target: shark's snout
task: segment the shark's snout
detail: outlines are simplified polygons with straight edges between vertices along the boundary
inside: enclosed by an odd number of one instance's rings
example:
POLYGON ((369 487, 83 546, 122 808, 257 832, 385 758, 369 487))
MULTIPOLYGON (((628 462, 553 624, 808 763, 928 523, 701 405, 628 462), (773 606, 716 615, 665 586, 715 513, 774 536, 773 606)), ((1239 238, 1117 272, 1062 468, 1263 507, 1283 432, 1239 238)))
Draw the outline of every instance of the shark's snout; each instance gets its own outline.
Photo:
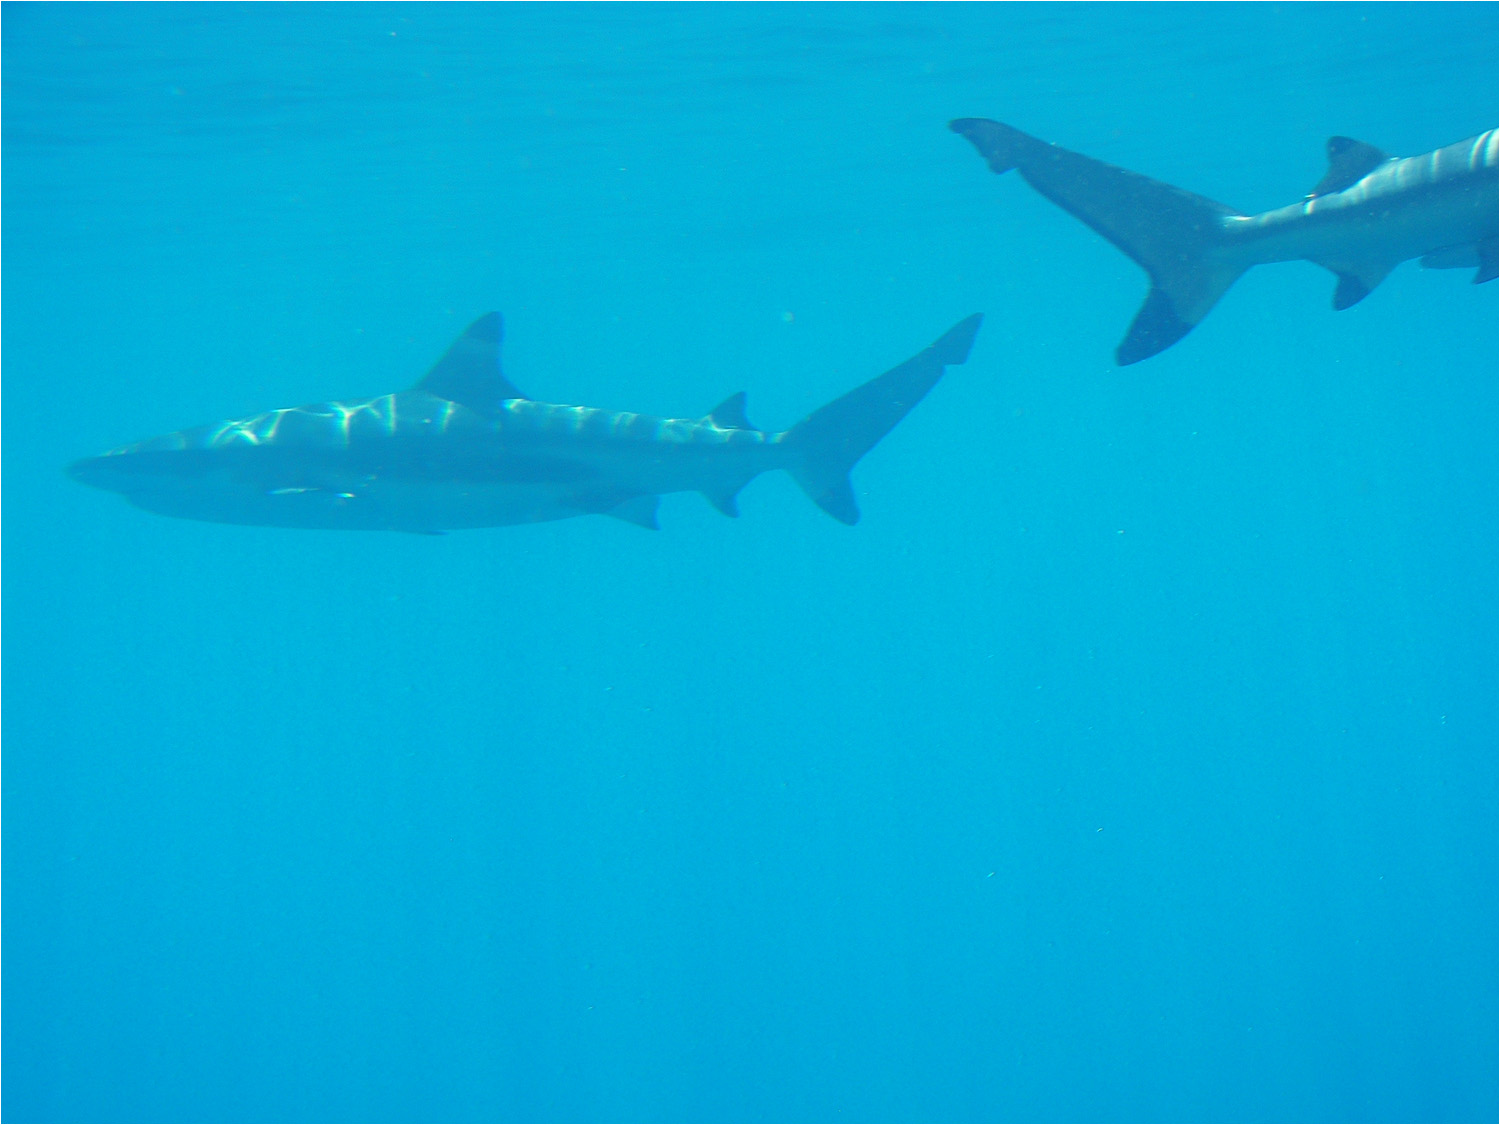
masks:
POLYGON ((90 457, 76 460, 65 467, 65 474, 75 482, 99 488, 118 489, 118 474, 109 457, 90 457))

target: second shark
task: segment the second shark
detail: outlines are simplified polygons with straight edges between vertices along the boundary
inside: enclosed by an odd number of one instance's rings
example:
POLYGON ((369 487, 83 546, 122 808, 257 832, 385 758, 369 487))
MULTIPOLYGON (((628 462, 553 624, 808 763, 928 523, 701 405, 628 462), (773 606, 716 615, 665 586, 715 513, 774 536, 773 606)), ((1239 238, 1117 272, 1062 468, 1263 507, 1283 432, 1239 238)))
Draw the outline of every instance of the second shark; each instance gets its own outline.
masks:
POLYGON ((1257 214, 1244 214, 1217 202, 1045 142, 994 120, 968 118, 951 121, 950 128, 969 140, 997 174, 1016 169, 1034 189, 1109 240, 1149 273, 1152 288, 1115 355, 1119 365, 1133 364, 1167 349, 1197 325, 1238 277, 1253 265, 1307 259, 1337 274, 1334 308, 1341 311, 1364 299, 1397 264, 1419 256, 1428 268, 1475 268, 1475 283, 1497 278, 1497 132, 1493 130, 1415 157, 1394 158, 1372 145, 1341 136, 1328 140, 1329 170, 1304 201, 1257 214))

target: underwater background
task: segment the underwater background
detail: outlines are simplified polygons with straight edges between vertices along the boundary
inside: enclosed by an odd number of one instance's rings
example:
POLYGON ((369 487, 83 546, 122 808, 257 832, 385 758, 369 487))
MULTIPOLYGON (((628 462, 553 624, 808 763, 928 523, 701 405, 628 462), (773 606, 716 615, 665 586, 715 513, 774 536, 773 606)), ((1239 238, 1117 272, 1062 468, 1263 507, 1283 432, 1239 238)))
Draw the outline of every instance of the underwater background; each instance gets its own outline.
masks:
POLYGON ((1118 369, 1111 358, 1147 288, 1136 265, 1013 175, 995 177, 947 120, 981 115, 1250 212, 1296 201, 1322 176, 1330 134, 1418 154, 1497 124, 1496 5, 96 5, 4 4, 4 1115, 11 1121, 912 1120, 1493 1120, 1496 1115, 1496 291, 1461 272, 1401 267, 1355 309, 1332 313, 1333 275, 1305 263, 1252 269, 1187 339, 1148 363, 1118 369), (841 527, 777 473, 747 487, 736 522, 691 494, 666 497, 659 533, 598 517, 434 537, 247 528, 161 519, 63 477, 69 460, 199 422, 412 385, 468 322, 491 308, 506 315, 506 374, 538 399, 691 417, 744 388, 756 423, 778 429, 984 311, 976 349, 853 473, 864 521, 841 527))

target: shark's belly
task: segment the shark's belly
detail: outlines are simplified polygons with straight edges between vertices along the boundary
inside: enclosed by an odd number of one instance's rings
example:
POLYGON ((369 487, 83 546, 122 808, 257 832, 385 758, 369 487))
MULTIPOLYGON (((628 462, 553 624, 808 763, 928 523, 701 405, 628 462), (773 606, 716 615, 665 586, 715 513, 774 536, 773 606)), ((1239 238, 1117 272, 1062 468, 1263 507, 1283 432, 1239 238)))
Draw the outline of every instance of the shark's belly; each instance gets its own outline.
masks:
POLYGON ((501 442, 487 433, 465 444, 420 433, 416 438, 369 434, 345 447, 268 438, 207 448, 176 434, 161 448, 132 448, 79 463, 73 470, 83 480, 124 493, 137 507, 162 514, 211 522, 307 529, 404 531, 418 533, 542 522, 591 513, 610 513, 639 523, 646 515, 633 501, 670 492, 702 490, 711 496, 730 495, 755 473, 779 463, 780 445, 757 432, 753 441, 713 440, 693 440, 695 423, 685 423, 687 440, 617 440, 561 438, 543 428, 522 431, 501 442))
POLYGON ((372 529, 420 532, 503 526, 557 520, 585 513, 576 503, 570 503, 567 489, 554 484, 531 483, 392 481, 366 488, 349 497, 335 497, 336 518, 348 521, 335 525, 372 529))
POLYGON ((128 495, 136 506, 162 514, 212 522, 305 529, 394 531, 431 534, 447 530, 501 526, 555 520, 585 513, 555 485, 541 484, 442 482, 401 480, 369 482, 346 491, 321 488, 258 489, 252 488, 204 489, 180 492, 145 491, 128 495))

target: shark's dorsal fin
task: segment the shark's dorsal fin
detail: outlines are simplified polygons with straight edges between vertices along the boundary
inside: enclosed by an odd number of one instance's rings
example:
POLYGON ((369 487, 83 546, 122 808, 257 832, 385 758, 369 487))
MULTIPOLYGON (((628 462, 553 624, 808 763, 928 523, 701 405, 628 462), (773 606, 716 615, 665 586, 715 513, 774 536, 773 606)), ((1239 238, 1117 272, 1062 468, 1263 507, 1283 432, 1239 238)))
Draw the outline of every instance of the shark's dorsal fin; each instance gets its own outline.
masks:
POLYGON ((581 513, 606 515, 651 530, 659 530, 657 511, 660 497, 650 493, 622 494, 620 490, 607 488, 584 489, 566 498, 565 503, 581 513))
POLYGON ((501 314, 492 311, 473 322, 417 385, 415 389, 460 404, 483 414, 492 414, 504 400, 526 397, 503 376, 500 365, 500 346, 503 334, 501 314))
POLYGON ((707 416, 707 421, 722 429, 754 429, 746 416, 746 393, 742 391, 730 396, 713 409, 707 416))
POLYGON ((1347 137, 1335 136, 1328 139, 1326 149, 1329 161, 1329 169, 1311 192, 1310 198, 1341 191, 1351 186, 1391 158, 1376 146, 1347 137))

